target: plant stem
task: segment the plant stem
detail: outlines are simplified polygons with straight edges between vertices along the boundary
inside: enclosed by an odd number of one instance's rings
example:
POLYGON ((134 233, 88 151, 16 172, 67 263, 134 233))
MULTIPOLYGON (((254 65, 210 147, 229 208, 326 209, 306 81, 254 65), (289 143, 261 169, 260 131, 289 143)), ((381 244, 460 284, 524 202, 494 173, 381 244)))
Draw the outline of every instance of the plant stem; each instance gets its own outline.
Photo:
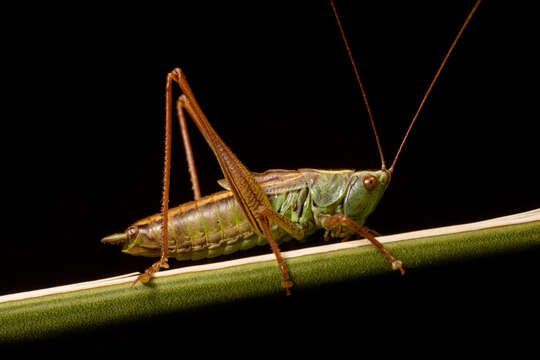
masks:
MULTIPOLYGON (((279 272, 272 254, 162 272, 148 285, 137 286, 134 290, 130 286, 135 274, 99 281, 0 297, 0 342, 25 339, 35 339, 68 332, 74 329, 93 329, 116 323, 128 323, 151 317, 183 312, 238 300, 269 296, 284 296, 279 272)), ((377 238, 398 258, 402 260, 407 270, 452 264, 476 258, 540 247, 540 208, 529 212, 492 220, 485 222, 382 237, 377 238)), ((390 272, 389 265, 379 253, 364 240, 327 245, 283 253, 294 281, 293 294, 324 285, 371 277, 390 272)))

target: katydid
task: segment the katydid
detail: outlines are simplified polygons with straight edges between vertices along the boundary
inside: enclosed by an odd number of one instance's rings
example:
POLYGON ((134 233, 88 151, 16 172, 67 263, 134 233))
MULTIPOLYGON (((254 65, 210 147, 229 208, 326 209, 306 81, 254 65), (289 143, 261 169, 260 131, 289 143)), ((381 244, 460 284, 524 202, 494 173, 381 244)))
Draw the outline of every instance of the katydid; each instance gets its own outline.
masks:
POLYGON ((162 209, 160 213, 136 222, 124 232, 103 238, 101 242, 122 245, 124 253, 161 258, 134 281, 133 286, 139 281, 147 283, 160 268, 168 268, 168 257, 174 257, 178 260, 194 260, 227 254, 261 245, 270 244, 282 274, 282 285, 288 296, 293 285, 286 263, 281 255, 278 244, 293 238, 303 242, 320 228, 325 230, 325 240, 329 237, 346 239, 355 234, 360 234, 369 240, 390 263, 392 268, 404 274, 404 265, 379 243, 371 231, 364 226, 367 218, 375 209, 388 186, 400 154, 424 104, 455 46, 481 1, 476 2, 449 49, 425 94, 407 130, 391 166, 387 168, 369 104, 354 61, 334 3, 330 0, 331 5, 367 109, 378 148, 381 161, 381 170, 324 170, 310 169, 288 170, 269 170, 263 173, 251 173, 234 154, 214 130, 199 105, 187 81, 183 71, 177 68, 168 74, 166 84, 166 131, 162 209), (176 102, 176 106, 194 194, 194 201, 169 209, 168 205, 169 199, 173 105, 172 88, 176 82, 183 93, 176 102), (185 111, 193 120, 215 155, 225 178, 217 182, 226 190, 201 198, 197 172, 187 129, 185 111))

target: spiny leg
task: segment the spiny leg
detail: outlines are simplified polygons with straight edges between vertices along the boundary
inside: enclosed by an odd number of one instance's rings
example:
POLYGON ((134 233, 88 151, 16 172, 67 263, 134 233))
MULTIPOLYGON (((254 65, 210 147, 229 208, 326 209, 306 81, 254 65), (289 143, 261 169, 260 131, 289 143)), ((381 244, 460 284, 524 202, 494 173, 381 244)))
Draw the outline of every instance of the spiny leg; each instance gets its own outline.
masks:
POLYGON ((294 284, 290 278, 288 271, 288 268, 281 254, 280 250, 271 233, 268 219, 262 214, 258 216, 262 225, 265 237, 268 241, 270 245, 278 263, 280 270, 282 274, 282 287, 285 288, 287 297, 291 295, 290 289, 294 284))
POLYGON ((304 236, 304 229, 299 225, 291 221, 285 217, 271 209, 261 206, 257 212, 263 226, 264 233, 270 245, 278 263, 282 274, 282 285, 286 290, 287 295, 291 295, 290 289, 294 284, 290 279, 287 266, 281 255, 279 248, 272 235, 269 226, 271 222, 275 223, 293 237, 297 239, 302 239, 304 236))
MULTIPOLYGON (((167 78, 166 97, 166 133, 165 150, 163 190, 162 211, 162 252, 160 260, 147 269, 144 273, 137 278, 132 285, 133 287, 139 281, 145 283, 150 281, 151 277, 162 268, 168 268, 168 207, 170 188, 170 174, 172 131, 172 76, 170 73, 167 78)), ((178 114, 190 175, 195 200, 200 200, 200 188, 188 132, 183 109, 186 105, 186 98, 183 94, 178 100, 177 105, 178 114)))
POLYGON ((399 270, 403 276, 405 272, 401 261, 396 259, 371 233, 369 229, 358 226, 357 224, 346 216, 342 214, 337 214, 328 218, 324 223, 324 227, 329 230, 334 229, 342 225, 346 226, 363 236, 371 242, 391 264, 393 270, 399 270))
POLYGON ((201 197, 200 192, 200 188, 193 153, 186 122, 185 118, 184 109, 189 105, 189 101, 185 95, 181 95, 178 99, 177 104, 177 111, 186 155, 190 177, 192 183, 192 187, 194 194, 194 199, 198 201, 201 197))
POLYGON ((289 278, 286 266, 280 254, 279 249, 270 232, 269 227, 272 221, 296 238, 303 238, 303 229, 297 226, 273 211, 270 201, 261 187, 250 172, 234 154, 215 131, 202 111, 182 71, 177 68, 170 73, 182 90, 184 95, 180 97, 179 102, 181 108, 186 110, 200 131, 214 153, 223 173, 238 204, 255 233, 266 238, 269 242, 278 260, 284 279, 283 283, 288 295, 292 283, 289 278))
POLYGON ((134 287, 138 281, 145 283, 151 279, 154 273, 158 272, 162 268, 168 268, 168 242, 169 238, 168 229, 168 207, 170 187, 171 144, 172 142, 172 90, 173 78, 170 72, 167 77, 166 86, 166 107, 165 111, 166 115, 165 152, 164 158, 163 190, 161 216, 162 218, 162 227, 161 231, 162 235, 161 254, 160 260, 156 262, 142 274, 132 283, 132 287, 134 287))

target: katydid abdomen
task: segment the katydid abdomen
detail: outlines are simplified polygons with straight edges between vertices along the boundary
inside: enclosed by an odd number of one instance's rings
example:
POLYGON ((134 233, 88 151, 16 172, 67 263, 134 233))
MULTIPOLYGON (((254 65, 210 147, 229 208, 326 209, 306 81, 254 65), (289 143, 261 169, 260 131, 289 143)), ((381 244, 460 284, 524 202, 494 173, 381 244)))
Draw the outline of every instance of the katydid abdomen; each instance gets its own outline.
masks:
MULTIPOLYGON (((204 258, 210 258, 233 253, 239 250, 247 250, 255 246, 269 245, 267 239, 258 235, 253 231, 230 191, 222 191, 192 202, 184 204, 169 211, 169 256, 181 260, 198 260, 204 258)), ((158 257, 161 253, 161 215, 157 214, 141 220, 133 224, 129 231, 137 235, 134 239, 124 246, 123 252, 134 255, 158 257)), ((304 210, 309 210, 309 206, 304 207, 307 191, 305 190, 288 191, 270 196, 273 209, 292 220, 298 221, 304 210)), ((292 238, 287 233, 274 224, 271 231, 279 244, 292 238)), ((306 228, 314 228, 310 224, 306 223, 306 228)))

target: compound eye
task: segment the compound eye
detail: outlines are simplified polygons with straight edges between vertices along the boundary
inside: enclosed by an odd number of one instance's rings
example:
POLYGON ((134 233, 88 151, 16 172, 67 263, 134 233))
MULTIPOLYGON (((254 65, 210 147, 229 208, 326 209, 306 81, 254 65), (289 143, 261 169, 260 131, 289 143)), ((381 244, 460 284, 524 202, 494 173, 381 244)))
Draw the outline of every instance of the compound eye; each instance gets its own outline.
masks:
POLYGON ((371 191, 377 187, 378 181, 376 177, 372 175, 366 175, 365 177, 364 175, 363 182, 364 186, 366 189, 371 191))
POLYGON ((128 227, 127 234, 129 239, 132 240, 136 238, 139 232, 138 227, 134 226, 133 226, 129 228, 128 227))

